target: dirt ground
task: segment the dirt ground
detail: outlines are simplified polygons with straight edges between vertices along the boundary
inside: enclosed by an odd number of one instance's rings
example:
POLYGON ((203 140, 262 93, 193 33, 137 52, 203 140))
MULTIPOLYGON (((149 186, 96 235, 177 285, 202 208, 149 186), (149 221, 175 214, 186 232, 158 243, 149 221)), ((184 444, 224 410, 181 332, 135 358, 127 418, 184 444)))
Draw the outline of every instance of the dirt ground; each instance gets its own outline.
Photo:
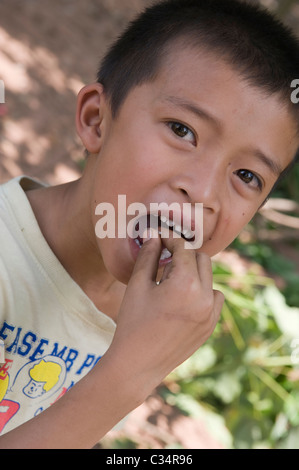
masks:
MULTIPOLYGON (((83 148, 75 132, 75 118, 76 96, 81 87, 95 79, 98 64, 108 45, 120 32, 126 23, 152 2, 148 0, 0 0, 0 76, 5 86, 5 104, 0 105, 0 183, 20 174, 26 174, 52 184, 64 183, 80 176, 80 164, 83 158, 83 148)), ((203 421, 190 419, 180 414, 161 399, 155 392, 149 399, 130 416, 121 435, 125 435, 130 439, 139 441, 141 447, 162 448, 177 445, 187 448, 220 448, 224 445, 216 439, 203 421)), ((292 27, 299 29, 299 5, 295 4, 287 19, 292 27)), ((109 445, 109 440, 119 435, 114 432, 105 440, 105 445, 109 445)), ((273 5, 275 0, 263 0, 264 5, 273 5)))
POLYGON ((25 0, 1 0, 0 7, 0 77, 5 83, 5 109, 2 105, 0 163, 0 182, 13 176, 25 173, 52 184, 74 179, 81 173, 78 163, 82 157, 82 146, 76 135, 74 121, 77 94, 81 87, 95 79, 99 61, 105 51, 107 46, 132 16, 150 2, 146 0, 92 0, 84 1, 62 0, 25 0))

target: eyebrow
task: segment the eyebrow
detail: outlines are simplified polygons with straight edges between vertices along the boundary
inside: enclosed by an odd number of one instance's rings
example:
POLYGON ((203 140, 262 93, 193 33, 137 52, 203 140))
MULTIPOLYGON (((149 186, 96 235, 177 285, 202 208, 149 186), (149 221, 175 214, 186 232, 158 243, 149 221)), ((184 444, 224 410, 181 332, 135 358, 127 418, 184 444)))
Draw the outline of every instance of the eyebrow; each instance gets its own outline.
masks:
MULTIPOLYGON (((179 97, 173 96, 165 96, 164 100, 175 106, 182 108, 192 113, 196 116, 208 122, 214 126, 219 132, 223 132, 223 125, 221 121, 207 111, 199 107, 193 103, 185 99, 179 97)), ((260 149, 254 148, 251 152, 253 156, 254 156, 270 170, 275 176, 279 177, 283 171, 281 166, 272 158, 263 153, 260 149)))
POLYGON ((279 177, 281 174, 283 170, 282 168, 273 158, 269 157, 262 152, 258 149, 254 149, 252 153, 256 158, 269 168, 269 169, 275 176, 279 177))
POLYGON ((193 103, 185 99, 179 98, 181 97, 171 96, 166 96, 165 101, 169 102, 169 103, 181 108, 182 108, 192 113, 196 116, 207 121, 215 127, 218 131, 222 131, 223 130, 223 126, 220 120, 213 116, 207 111, 199 107, 193 103))

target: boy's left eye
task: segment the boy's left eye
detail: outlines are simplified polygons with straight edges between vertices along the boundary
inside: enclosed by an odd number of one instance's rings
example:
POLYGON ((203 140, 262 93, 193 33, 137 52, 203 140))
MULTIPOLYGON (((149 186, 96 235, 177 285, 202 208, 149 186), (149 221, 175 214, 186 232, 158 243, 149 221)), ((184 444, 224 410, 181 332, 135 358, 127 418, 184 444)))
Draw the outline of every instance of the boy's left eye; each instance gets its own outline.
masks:
POLYGON ((174 134, 180 138, 185 140, 193 144, 194 145, 196 145, 196 139, 194 133, 185 125, 179 122, 175 122, 171 121, 166 123, 170 129, 171 129, 174 134))
POLYGON ((254 188, 261 190, 263 186, 261 179, 259 177, 249 170, 243 169, 242 169, 235 172, 240 179, 246 184, 254 188))

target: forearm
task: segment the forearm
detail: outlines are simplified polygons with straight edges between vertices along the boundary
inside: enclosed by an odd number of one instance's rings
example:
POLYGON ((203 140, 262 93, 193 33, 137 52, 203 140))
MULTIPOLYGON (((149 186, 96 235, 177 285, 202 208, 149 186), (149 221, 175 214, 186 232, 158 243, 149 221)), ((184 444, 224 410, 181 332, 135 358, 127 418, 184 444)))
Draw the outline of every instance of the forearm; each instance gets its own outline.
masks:
POLYGON ((157 264, 161 253, 159 240, 153 239, 151 243, 144 243, 135 265, 134 270, 118 315, 117 326, 111 346, 91 372, 48 409, 38 416, 0 439, 0 448, 90 448, 97 442, 125 416, 140 404, 163 379, 169 373, 198 349, 212 333, 219 318, 223 302, 223 294, 213 290, 213 280, 211 262, 208 256, 185 250, 182 239, 165 240, 166 247, 173 252, 173 260, 169 269, 164 271, 161 284, 156 285, 157 264))
POLYGON ((89 374, 79 382, 52 406, 36 417, 19 427, 9 432, 0 438, 0 448, 4 449, 15 448, 25 448, 29 449, 48 448, 56 449, 61 448, 91 448, 111 429, 124 417, 141 403, 145 397, 138 391, 144 387, 132 379, 117 368, 117 364, 108 356, 104 356, 89 374))

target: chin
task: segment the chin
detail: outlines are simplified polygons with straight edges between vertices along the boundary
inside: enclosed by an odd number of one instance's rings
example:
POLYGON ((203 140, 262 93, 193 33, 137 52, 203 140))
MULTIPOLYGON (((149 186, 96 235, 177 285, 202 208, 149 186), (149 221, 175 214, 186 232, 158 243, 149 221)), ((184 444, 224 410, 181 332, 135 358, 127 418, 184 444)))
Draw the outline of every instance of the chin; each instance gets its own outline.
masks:
POLYGON ((128 284, 132 275, 134 267, 134 263, 130 260, 129 261, 124 259, 120 256, 116 255, 112 256, 109 260, 104 260, 105 266, 108 273, 116 280, 126 285, 128 284))
POLYGON ((128 271, 124 272, 120 272, 120 270, 117 270, 111 273, 116 280, 125 285, 128 285, 129 282, 133 271, 133 267, 130 272, 128 271))
POLYGON ((225 249, 227 245, 223 246, 216 246, 214 242, 213 244, 213 240, 207 240, 209 241, 205 241, 200 249, 196 250, 199 253, 204 253, 210 257, 211 258, 217 254, 225 249))

